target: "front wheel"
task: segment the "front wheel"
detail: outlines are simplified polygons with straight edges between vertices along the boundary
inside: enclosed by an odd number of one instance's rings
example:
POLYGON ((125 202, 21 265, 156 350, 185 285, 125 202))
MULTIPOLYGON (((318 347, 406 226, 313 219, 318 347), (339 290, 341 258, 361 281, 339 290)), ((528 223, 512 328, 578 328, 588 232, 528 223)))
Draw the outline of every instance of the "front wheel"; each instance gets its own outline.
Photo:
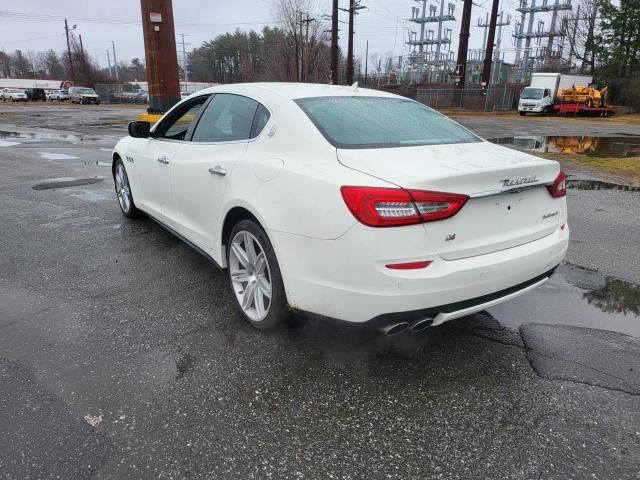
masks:
POLYGON ((281 274, 274 250, 264 230, 252 220, 242 220, 234 226, 229 237, 227 248, 227 262, 230 285, 234 293, 236 301, 236 306, 245 319, 254 327, 261 330, 271 330, 283 325, 288 315, 287 303, 281 274))
POLYGON ((123 163, 121 159, 118 159, 115 166, 114 175, 115 188, 120 208, 124 216, 132 219, 138 215, 138 211, 135 205, 132 194, 127 174, 123 163))
POLYGON ((525 112, 521 112, 523 111, 519 112, 520 116, 525 116, 525 112))

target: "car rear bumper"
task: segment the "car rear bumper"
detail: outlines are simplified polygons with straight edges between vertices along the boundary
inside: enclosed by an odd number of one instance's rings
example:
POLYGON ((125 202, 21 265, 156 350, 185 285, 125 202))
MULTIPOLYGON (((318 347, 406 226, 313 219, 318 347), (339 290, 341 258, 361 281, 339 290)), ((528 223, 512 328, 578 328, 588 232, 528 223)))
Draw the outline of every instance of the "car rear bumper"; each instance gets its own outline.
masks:
POLYGON ((512 248, 457 260, 446 261, 435 255, 413 255, 406 260, 431 259, 432 263, 426 268, 418 270, 392 270, 385 268, 386 261, 375 260, 386 255, 385 248, 396 249, 400 246, 406 251, 416 254, 418 246, 412 244, 410 238, 393 238, 396 229, 379 229, 371 245, 358 231, 366 227, 358 224, 337 240, 320 240, 277 232, 270 232, 282 271, 288 302, 292 308, 332 318, 382 327, 396 321, 414 321, 426 317, 433 319, 433 324, 439 324, 508 300, 544 282, 563 259, 568 248, 569 232, 566 226, 543 238, 512 248), (372 257, 372 251, 379 255, 372 257))

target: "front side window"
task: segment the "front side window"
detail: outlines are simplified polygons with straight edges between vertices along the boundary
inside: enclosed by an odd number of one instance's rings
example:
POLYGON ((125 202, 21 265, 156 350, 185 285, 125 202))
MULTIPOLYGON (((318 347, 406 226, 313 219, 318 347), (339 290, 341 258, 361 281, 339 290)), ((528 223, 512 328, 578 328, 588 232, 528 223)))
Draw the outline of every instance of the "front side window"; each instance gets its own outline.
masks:
POLYGON ((358 96, 358 97, 336 96, 297 99, 296 102, 303 110, 330 143, 338 148, 381 148, 478 142, 480 139, 456 123, 422 104, 408 99, 396 98, 358 96))
POLYGON ((159 126, 156 132, 159 137, 175 140, 184 140, 187 133, 192 124, 196 120, 201 109, 208 98, 209 97, 205 95, 183 105, 173 112, 159 126))
POLYGON ((255 114, 259 103, 244 96, 229 94, 216 94, 201 116, 196 127, 191 140, 195 142, 224 142, 250 139, 255 114))

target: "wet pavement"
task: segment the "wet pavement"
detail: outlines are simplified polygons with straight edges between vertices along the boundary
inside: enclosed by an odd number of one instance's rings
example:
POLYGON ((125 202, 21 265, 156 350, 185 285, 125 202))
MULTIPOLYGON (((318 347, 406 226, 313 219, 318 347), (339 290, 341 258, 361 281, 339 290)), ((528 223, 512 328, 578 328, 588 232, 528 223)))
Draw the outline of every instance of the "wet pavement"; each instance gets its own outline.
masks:
MULTIPOLYGON (((46 110, 47 124, 64 125, 64 133, 78 138, 0 138, 20 144, 0 148, 0 353, 0 473, 7 479, 46 478, 457 478, 632 479, 640 472, 640 260, 638 256, 640 192, 621 189, 587 188, 577 182, 602 180, 572 178, 568 195, 572 240, 566 262, 543 287, 490 310, 421 333, 390 338, 346 326, 298 318, 287 330, 267 335, 254 331, 236 316, 224 275, 197 253, 147 218, 129 222, 119 213, 108 168, 113 131, 103 133, 87 105, 82 118, 70 120, 67 110, 46 110), (78 158, 45 159, 40 151, 78 158), (33 186, 54 183, 59 187, 36 190, 33 186)), ((42 127, 16 114, 9 120, 0 115, 0 130, 22 132, 42 127)), ((63 129, 40 130, 52 135, 63 129)), ((120 121, 110 110, 109 121, 120 121)))

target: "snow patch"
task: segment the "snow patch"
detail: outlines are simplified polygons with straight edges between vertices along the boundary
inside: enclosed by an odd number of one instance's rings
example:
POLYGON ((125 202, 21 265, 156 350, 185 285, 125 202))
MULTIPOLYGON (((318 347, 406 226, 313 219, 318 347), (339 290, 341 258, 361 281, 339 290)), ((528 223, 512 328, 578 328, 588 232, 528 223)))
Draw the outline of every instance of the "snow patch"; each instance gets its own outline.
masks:
POLYGON ((39 152, 40 156, 48 160, 69 160, 78 159, 79 157, 59 153, 39 152))
POLYGON ((12 142, 8 141, 0 140, 0 147, 8 147, 18 145, 21 143, 19 142, 12 142))

